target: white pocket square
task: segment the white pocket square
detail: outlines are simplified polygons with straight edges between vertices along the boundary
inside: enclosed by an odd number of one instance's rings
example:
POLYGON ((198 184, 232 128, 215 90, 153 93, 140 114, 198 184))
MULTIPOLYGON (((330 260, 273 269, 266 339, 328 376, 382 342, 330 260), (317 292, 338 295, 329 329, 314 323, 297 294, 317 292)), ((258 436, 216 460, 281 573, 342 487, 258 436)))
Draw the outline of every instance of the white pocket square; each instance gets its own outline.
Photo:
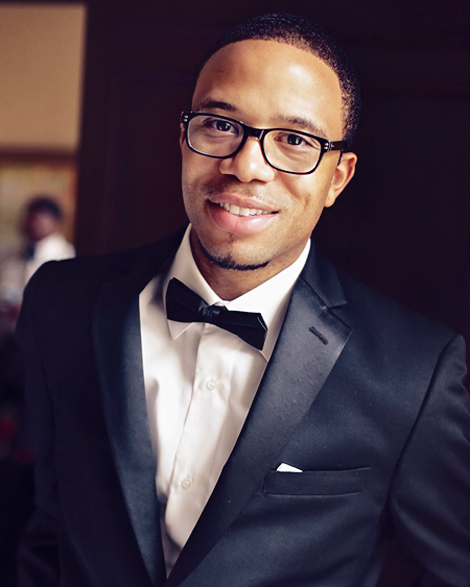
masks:
POLYGON ((278 472, 284 472, 299 473, 304 472, 300 469, 285 463, 282 463, 277 469, 278 472))

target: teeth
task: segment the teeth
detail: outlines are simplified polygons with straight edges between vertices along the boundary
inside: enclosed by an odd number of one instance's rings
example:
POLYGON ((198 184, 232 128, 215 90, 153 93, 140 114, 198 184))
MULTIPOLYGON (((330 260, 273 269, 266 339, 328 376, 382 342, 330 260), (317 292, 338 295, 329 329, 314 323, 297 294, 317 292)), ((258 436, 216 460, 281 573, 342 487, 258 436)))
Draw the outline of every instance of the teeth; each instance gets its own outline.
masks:
POLYGON ((270 212, 256 209, 247 208, 243 208, 233 205, 226 203, 220 203, 219 205, 226 210, 232 214, 240 216, 253 216, 257 215, 270 214, 270 212))

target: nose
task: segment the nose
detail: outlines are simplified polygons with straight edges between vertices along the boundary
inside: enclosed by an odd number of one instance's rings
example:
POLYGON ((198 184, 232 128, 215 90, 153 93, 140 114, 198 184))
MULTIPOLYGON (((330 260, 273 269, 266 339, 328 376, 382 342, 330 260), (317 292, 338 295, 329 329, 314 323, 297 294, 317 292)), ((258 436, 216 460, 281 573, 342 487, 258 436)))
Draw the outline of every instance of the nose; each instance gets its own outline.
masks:
POLYGON ((230 174, 236 176, 241 182, 246 183, 253 181, 269 182, 273 180, 277 171, 267 163, 262 153, 260 141, 255 137, 248 137, 241 150, 233 156, 229 158, 220 160, 219 171, 223 174, 230 174))

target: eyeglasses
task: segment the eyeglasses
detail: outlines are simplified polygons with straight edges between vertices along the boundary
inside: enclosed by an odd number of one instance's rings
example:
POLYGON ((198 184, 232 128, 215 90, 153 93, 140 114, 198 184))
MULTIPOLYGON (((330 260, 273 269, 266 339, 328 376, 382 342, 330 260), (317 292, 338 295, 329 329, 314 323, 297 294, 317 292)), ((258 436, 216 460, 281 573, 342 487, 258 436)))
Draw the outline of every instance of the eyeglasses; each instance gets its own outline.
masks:
POLYGON ((198 112, 182 112, 181 121, 184 127, 187 145, 193 151, 204 156, 223 159, 232 157, 242 149, 248 137, 253 136, 259 139, 264 158, 269 165, 275 169, 284 172, 294 174, 309 174, 314 172, 326 152, 346 149, 346 141, 340 141, 332 142, 301 131, 281 128, 257 129, 228 117, 198 112))

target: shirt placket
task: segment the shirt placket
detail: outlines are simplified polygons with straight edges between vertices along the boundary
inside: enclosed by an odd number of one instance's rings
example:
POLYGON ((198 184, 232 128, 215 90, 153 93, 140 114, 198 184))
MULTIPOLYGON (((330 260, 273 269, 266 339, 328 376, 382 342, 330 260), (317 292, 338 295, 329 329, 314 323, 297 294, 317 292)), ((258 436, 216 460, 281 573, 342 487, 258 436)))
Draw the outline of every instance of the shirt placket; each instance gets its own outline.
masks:
POLYGON ((194 382, 191 399, 176 453, 166 508, 165 520, 168 533, 173 540, 182 547, 188 538, 215 485, 217 479, 209 473, 213 470, 212 464, 222 427, 227 415, 230 384, 234 359, 226 343, 230 341, 231 335, 212 325, 206 323, 199 343, 194 382))

